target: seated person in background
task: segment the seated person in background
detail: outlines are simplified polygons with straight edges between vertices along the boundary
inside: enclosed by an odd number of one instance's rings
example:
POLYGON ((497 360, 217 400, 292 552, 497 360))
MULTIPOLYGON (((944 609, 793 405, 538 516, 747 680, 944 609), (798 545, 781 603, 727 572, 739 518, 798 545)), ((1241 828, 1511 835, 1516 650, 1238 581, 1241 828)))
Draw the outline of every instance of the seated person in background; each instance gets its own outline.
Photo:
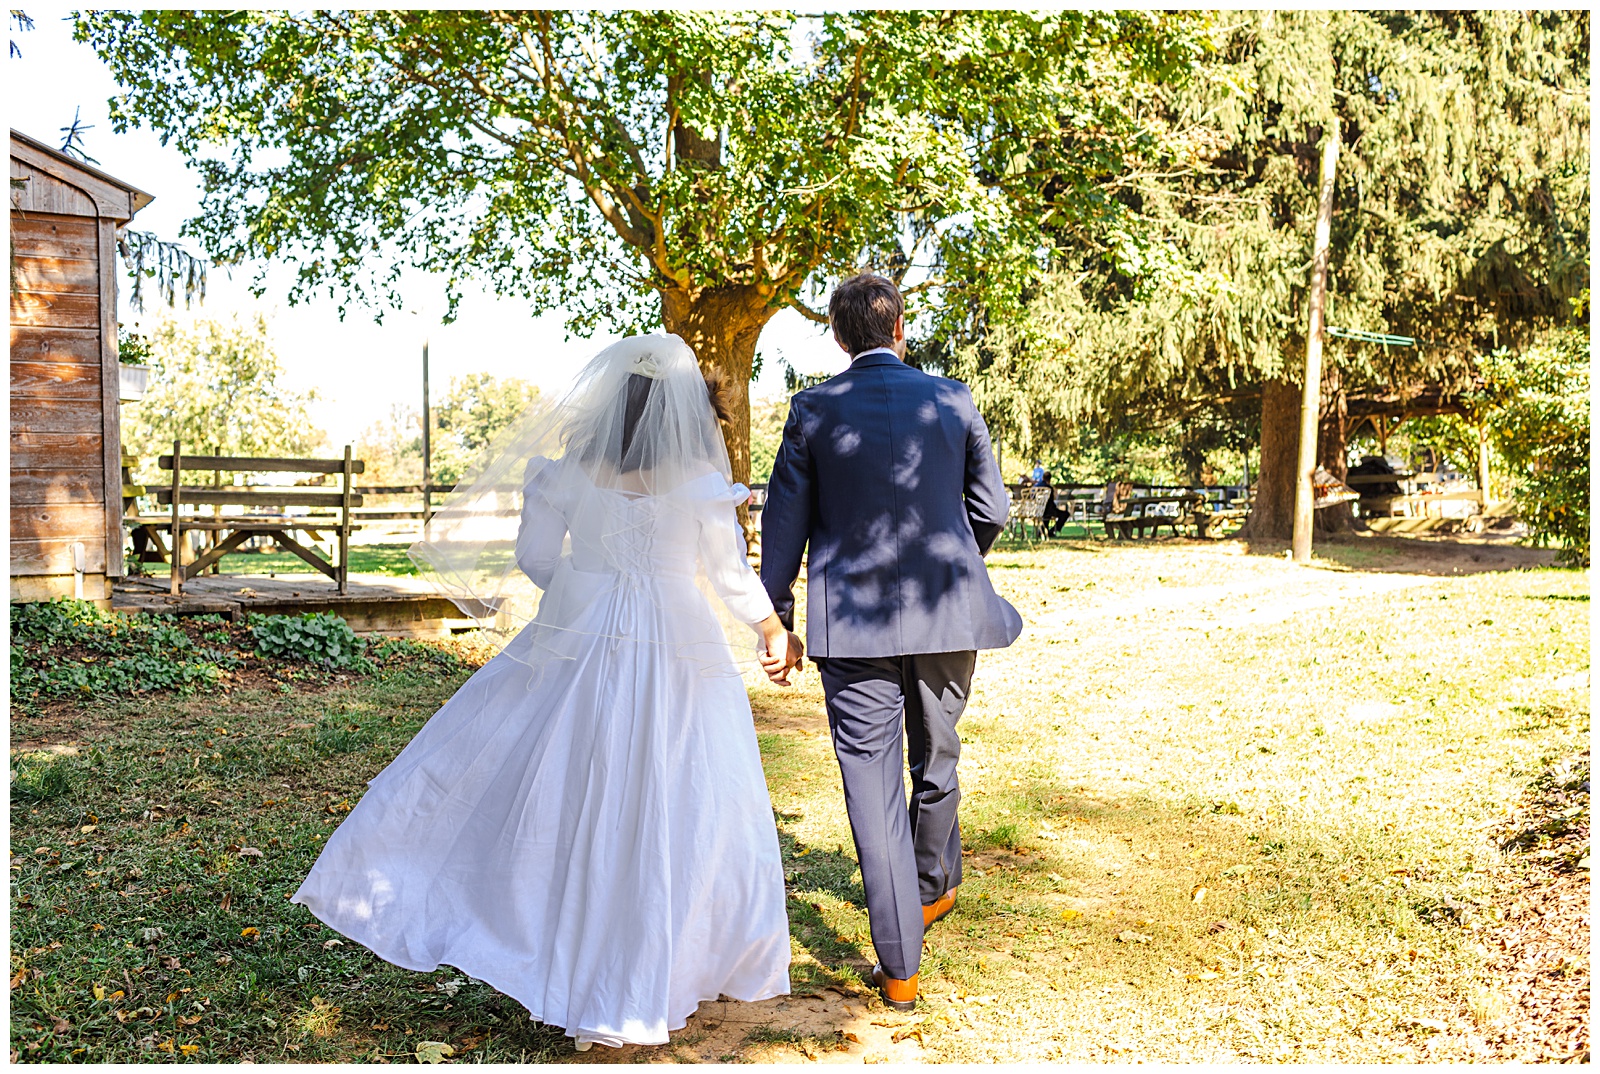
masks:
POLYGON ((1121 518, 1127 511, 1132 492, 1132 484, 1126 480, 1126 475, 1120 475, 1116 480, 1107 483, 1103 499, 1104 516, 1108 533, 1114 532, 1124 538, 1131 539, 1133 535, 1132 521, 1121 518))
POLYGON ((1035 459, 1031 473, 1031 483, 1035 485, 1048 484, 1048 475, 1042 465, 1042 460, 1035 459))
POLYGON ((1053 486, 1051 473, 1045 470, 1041 484, 1051 488, 1051 493, 1045 504, 1041 523, 1049 537, 1058 536, 1062 528, 1072 517, 1070 505, 1066 507, 1059 507, 1056 502, 1056 491, 1053 486))

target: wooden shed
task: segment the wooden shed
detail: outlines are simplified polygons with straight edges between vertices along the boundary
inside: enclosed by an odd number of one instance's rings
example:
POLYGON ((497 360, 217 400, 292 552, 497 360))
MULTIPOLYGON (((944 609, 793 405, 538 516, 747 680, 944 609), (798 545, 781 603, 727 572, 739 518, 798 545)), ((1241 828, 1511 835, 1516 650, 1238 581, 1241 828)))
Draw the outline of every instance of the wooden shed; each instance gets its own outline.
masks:
POLYGON ((16 602, 76 595, 110 606, 111 579, 123 576, 117 309, 117 233, 152 196, 12 129, 10 141, 11 212, 10 429, 10 600, 16 602))

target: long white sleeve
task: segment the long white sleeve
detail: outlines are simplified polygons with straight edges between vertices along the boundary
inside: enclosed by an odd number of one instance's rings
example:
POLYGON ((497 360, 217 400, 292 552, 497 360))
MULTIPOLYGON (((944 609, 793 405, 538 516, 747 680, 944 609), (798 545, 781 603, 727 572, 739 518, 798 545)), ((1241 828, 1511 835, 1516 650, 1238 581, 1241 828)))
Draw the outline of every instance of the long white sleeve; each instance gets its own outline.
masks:
POLYGON ((523 503, 515 549, 517 565, 540 589, 548 587, 560 559, 567 527, 565 520, 551 505, 540 490, 538 481, 533 478, 530 465, 530 478, 524 488, 523 503))
POLYGON ((773 611, 773 604, 754 569, 749 565, 746 543, 736 515, 725 500, 707 505, 701 516, 699 554, 709 582, 737 620, 754 625, 766 619, 773 611))

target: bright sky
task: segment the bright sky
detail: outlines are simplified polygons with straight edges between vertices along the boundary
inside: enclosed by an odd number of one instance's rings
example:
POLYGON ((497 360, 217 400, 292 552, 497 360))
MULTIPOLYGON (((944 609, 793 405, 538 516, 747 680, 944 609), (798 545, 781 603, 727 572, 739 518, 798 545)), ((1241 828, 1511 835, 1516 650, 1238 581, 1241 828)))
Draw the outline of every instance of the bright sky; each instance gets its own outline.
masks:
MULTIPOLYGON (((341 323, 335 301, 325 298, 290 307, 287 296, 293 266, 283 265, 269 271, 267 293, 257 300, 247 288, 255 267, 210 270, 205 305, 170 315, 222 317, 235 313, 265 312, 291 388, 318 390, 314 418, 336 445, 352 440, 368 423, 387 417, 392 404, 420 407, 422 342, 430 341, 430 379, 436 400, 451 377, 473 372, 522 377, 548 390, 559 389, 610 337, 567 339, 560 310, 535 319, 520 302, 496 298, 488 288, 467 291, 456 323, 442 325, 444 280, 416 273, 405 286, 407 312, 389 311, 380 326, 365 309, 352 308, 341 323)), ((199 182, 181 154, 164 146, 147 128, 116 135, 108 116, 107 101, 119 88, 93 50, 72 40, 70 23, 59 12, 28 9, 36 22, 33 31, 9 33, 23 55, 7 59, 7 110, 10 127, 57 147, 77 108, 90 128, 83 137, 87 151, 103 170, 153 195, 155 200, 138 214, 131 226, 176 241, 184 221, 199 212, 199 182)), ((802 373, 839 372, 847 362, 825 331, 792 311, 782 311, 767 326, 759 343, 763 368, 752 393, 758 397, 782 392, 782 357, 802 373)), ((133 325, 141 320, 123 301, 122 322, 133 325)), ((158 316, 157 303, 147 300, 146 320, 158 316)), ((199 254, 195 241, 184 239, 186 247, 199 254)))

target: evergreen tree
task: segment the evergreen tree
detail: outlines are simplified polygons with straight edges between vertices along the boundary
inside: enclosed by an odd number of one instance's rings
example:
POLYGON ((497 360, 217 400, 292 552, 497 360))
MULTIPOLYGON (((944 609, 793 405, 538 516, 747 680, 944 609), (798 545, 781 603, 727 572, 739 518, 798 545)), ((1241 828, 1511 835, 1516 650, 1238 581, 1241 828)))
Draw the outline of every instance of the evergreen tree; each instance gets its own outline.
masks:
POLYGON ((1026 452, 1087 422, 1108 429, 1169 429, 1176 439, 1205 410, 1238 430, 1241 405, 1259 397, 1260 491, 1249 529, 1257 536, 1286 537, 1290 528, 1309 267, 1321 145, 1331 117, 1338 116, 1343 133, 1333 224, 1327 322, 1345 328, 1415 336, 1415 349, 1327 340, 1321 460, 1343 474, 1346 398, 1353 392, 1409 392, 1425 384, 1456 392, 1475 384, 1480 356, 1525 342, 1566 315, 1567 300, 1587 285, 1589 228, 1588 12, 1389 12, 1232 12, 1216 16, 1213 50, 1186 82, 1164 87, 1160 107, 1168 142, 1191 152, 1162 177, 1135 177, 1119 188, 1128 228, 1093 246, 1068 237, 1021 318, 979 316, 944 340, 946 366, 971 380, 985 413, 1026 452))

